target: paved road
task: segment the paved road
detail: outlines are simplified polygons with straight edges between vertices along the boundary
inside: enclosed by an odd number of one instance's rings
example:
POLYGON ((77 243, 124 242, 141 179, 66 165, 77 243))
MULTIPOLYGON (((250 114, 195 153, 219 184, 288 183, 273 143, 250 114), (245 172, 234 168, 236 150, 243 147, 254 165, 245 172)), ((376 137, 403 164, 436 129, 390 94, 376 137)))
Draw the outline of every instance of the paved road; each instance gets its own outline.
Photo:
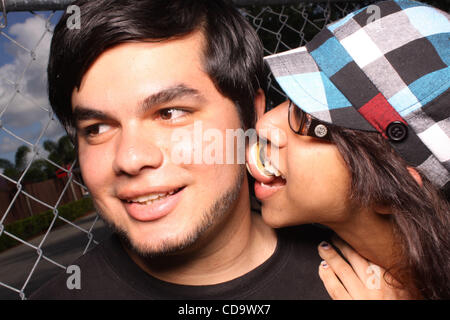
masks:
MULTIPOLYGON (((87 234, 70 225, 65 225, 52 231, 46 240, 42 248, 44 255, 62 265, 67 266, 82 254, 89 240, 87 234)), ((37 251, 25 245, 21 245, 0 254, 0 281, 10 286, 20 289, 22 288, 38 258, 37 251)), ((59 272, 65 270, 41 258, 25 289, 26 296, 30 296, 29 295, 59 272)), ((100 241, 109 235, 110 231, 106 226, 103 221, 99 219, 95 224, 92 232, 96 241, 100 241)), ((87 230, 90 229, 95 220, 96 214, 91 214, 76 221, 75 224, 87 230)), ((20 299, 19 294, 7 288, 0 286, 0 300, 20 299)), ((43 235, 28 241, 36 246, 41 242, 43 235)), ((95 245, 93 243, 90 248, 95 245)))

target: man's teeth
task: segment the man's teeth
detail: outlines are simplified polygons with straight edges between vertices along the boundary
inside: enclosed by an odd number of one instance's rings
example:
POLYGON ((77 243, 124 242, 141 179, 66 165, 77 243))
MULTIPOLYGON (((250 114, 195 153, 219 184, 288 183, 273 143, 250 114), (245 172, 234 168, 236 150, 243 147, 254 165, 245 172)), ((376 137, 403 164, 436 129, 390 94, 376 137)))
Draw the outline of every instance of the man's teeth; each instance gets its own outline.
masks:
POLYGON ((177 191, 175 190, 172 191, 167 193, 149 194, 151 195, 142 196, 132 199, 126 201, 130 203, 136 202, 142 204, 148 204, 166 197, 170 195, 172 195, 177 191))

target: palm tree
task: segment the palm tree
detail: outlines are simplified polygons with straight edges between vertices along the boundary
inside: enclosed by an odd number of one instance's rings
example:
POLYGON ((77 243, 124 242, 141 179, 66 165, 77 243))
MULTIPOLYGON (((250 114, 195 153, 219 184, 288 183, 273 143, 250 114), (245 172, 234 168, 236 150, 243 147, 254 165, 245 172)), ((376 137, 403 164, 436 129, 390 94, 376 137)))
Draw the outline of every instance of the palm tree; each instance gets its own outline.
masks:
POLYGON ((14 166, 10 161, 6 159, 0 158, 0 168, 5 169, 13 168, 14 166))
POLYGON ((27 162, 26 164, 26 159, 27 155, 30 151, 29 147, 25 145, 21 145, 16 151, 15 158, 15 164, 13 165, 9 160, 5 159, 0 159, 0 168, 3 168, 3 174, 11 178, 11 179, 18 180, 21 174, 21 172, 25 169, 27 162))
MULTIPOLYGON (((45 150, 49 152, 48 159, 60 166, 65 167, 68 165, 72 164, 75 159, 76 155, 74 148, 68 136, 63 136, 56 142, 49 140, 44 141, 43 146, 45 150)), ((3 169, 3 174, 15 180, 18 180, 28 164, 27 157, 31 150, 28 146, 22 145, 17 150, 15 156, 15 163, 13 164, 9 160, 0 158, 0 169, 3 169)), ((37 182, 46 180, 55 177, 55 167, 43 158, 34 160, 28 169, 23 182, 37 182)))
MULTIPOLYGON (((9 160, 5 159, 0 159, 0 168, 4 168, 3 174, 11 178, 11 179, 18 180, 27 166, 28 164, 27 157, 30 151, 31 151, 29 147, 25 145, 21 145, 17 150, 15 156, 15 164, 13 165, 9 160)), ((45 163, 46 161, 42 159, 38 159, 33 161, 33 162, 28 169, 24 178, 24 182, 36 182, 46 180, 48 179, 48 177, 45 163)))
POLYGON ((18 170, 24 170, 27 164, 27 156, 30 151, 31 151, 29 147, 25 145, 21 145, 17 150, 15 156, 15 168, 18 170))
POLYGON ((16 179, 17 173, 15 167, 13 164, 13 163, 6 159, 0 158, 0 169, 4 169, 1 171, 3 171, 2 173, 7 176, 14 179, 15 177, 16 179))
MULTIPOLYGON (((53 141, 48 140, 44 141, 43 146, 45 150, 49 152, 48 159, 64 168, 70 168, 74 161, 76 157, 76 152, 74 147, 69 137, 67 135, 60 138, 57 143, 53 141)), ((76 193, 74 189, 73 183, 71 180, 70 185, 74 200, 78 200, 77 199, 76 193)), ((56 175, 52 171, 53 176, 56 175)))
POLYGON ((54 141, 48 140, 44 141, 43 146, 45 150, 49 152, 48 159, 61 166, 72 164, 76 157, 76 153, 73 145, 69 137, 67 135, 60 138, 56 144, 54 141))

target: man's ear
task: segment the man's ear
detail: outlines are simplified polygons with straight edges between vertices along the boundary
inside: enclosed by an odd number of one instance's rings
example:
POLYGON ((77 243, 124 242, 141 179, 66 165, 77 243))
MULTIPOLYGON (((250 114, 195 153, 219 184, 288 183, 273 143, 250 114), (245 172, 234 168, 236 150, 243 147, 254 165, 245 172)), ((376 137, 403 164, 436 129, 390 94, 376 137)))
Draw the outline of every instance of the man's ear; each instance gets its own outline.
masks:
POLYGON ((266 102, 265 95, 264 91, 260 88, 257 92, 254 99, 254 105, 257 118, 257 120, 261 118, 265 112, 266 102))
POLYGON ((408 166, 407 169, 412 177, 413 177, 418 184, 418 185, 422 187, 423 186, 423 182, 421 177, 418 171, 412 167, 408 166))

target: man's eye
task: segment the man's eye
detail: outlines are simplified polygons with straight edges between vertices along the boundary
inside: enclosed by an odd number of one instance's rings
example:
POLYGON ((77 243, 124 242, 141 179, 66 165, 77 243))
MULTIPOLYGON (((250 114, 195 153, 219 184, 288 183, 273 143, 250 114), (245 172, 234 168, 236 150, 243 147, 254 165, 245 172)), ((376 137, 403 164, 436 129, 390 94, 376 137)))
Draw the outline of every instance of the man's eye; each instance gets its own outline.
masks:
POLYGON ((183 117, 188 115, 190 113, 187 111, 182 109, 174 108, 169 108, 167 109, 163 109, 158 112, 161 119, 167 121, 174 121, 179 120, 183 117))
POLYGON ((109 130, 110 128, 110 126, 106 124, 97 124, 86 127, 83 131, 84 135, 89 137, 93 137, 101 134, 109 130))

